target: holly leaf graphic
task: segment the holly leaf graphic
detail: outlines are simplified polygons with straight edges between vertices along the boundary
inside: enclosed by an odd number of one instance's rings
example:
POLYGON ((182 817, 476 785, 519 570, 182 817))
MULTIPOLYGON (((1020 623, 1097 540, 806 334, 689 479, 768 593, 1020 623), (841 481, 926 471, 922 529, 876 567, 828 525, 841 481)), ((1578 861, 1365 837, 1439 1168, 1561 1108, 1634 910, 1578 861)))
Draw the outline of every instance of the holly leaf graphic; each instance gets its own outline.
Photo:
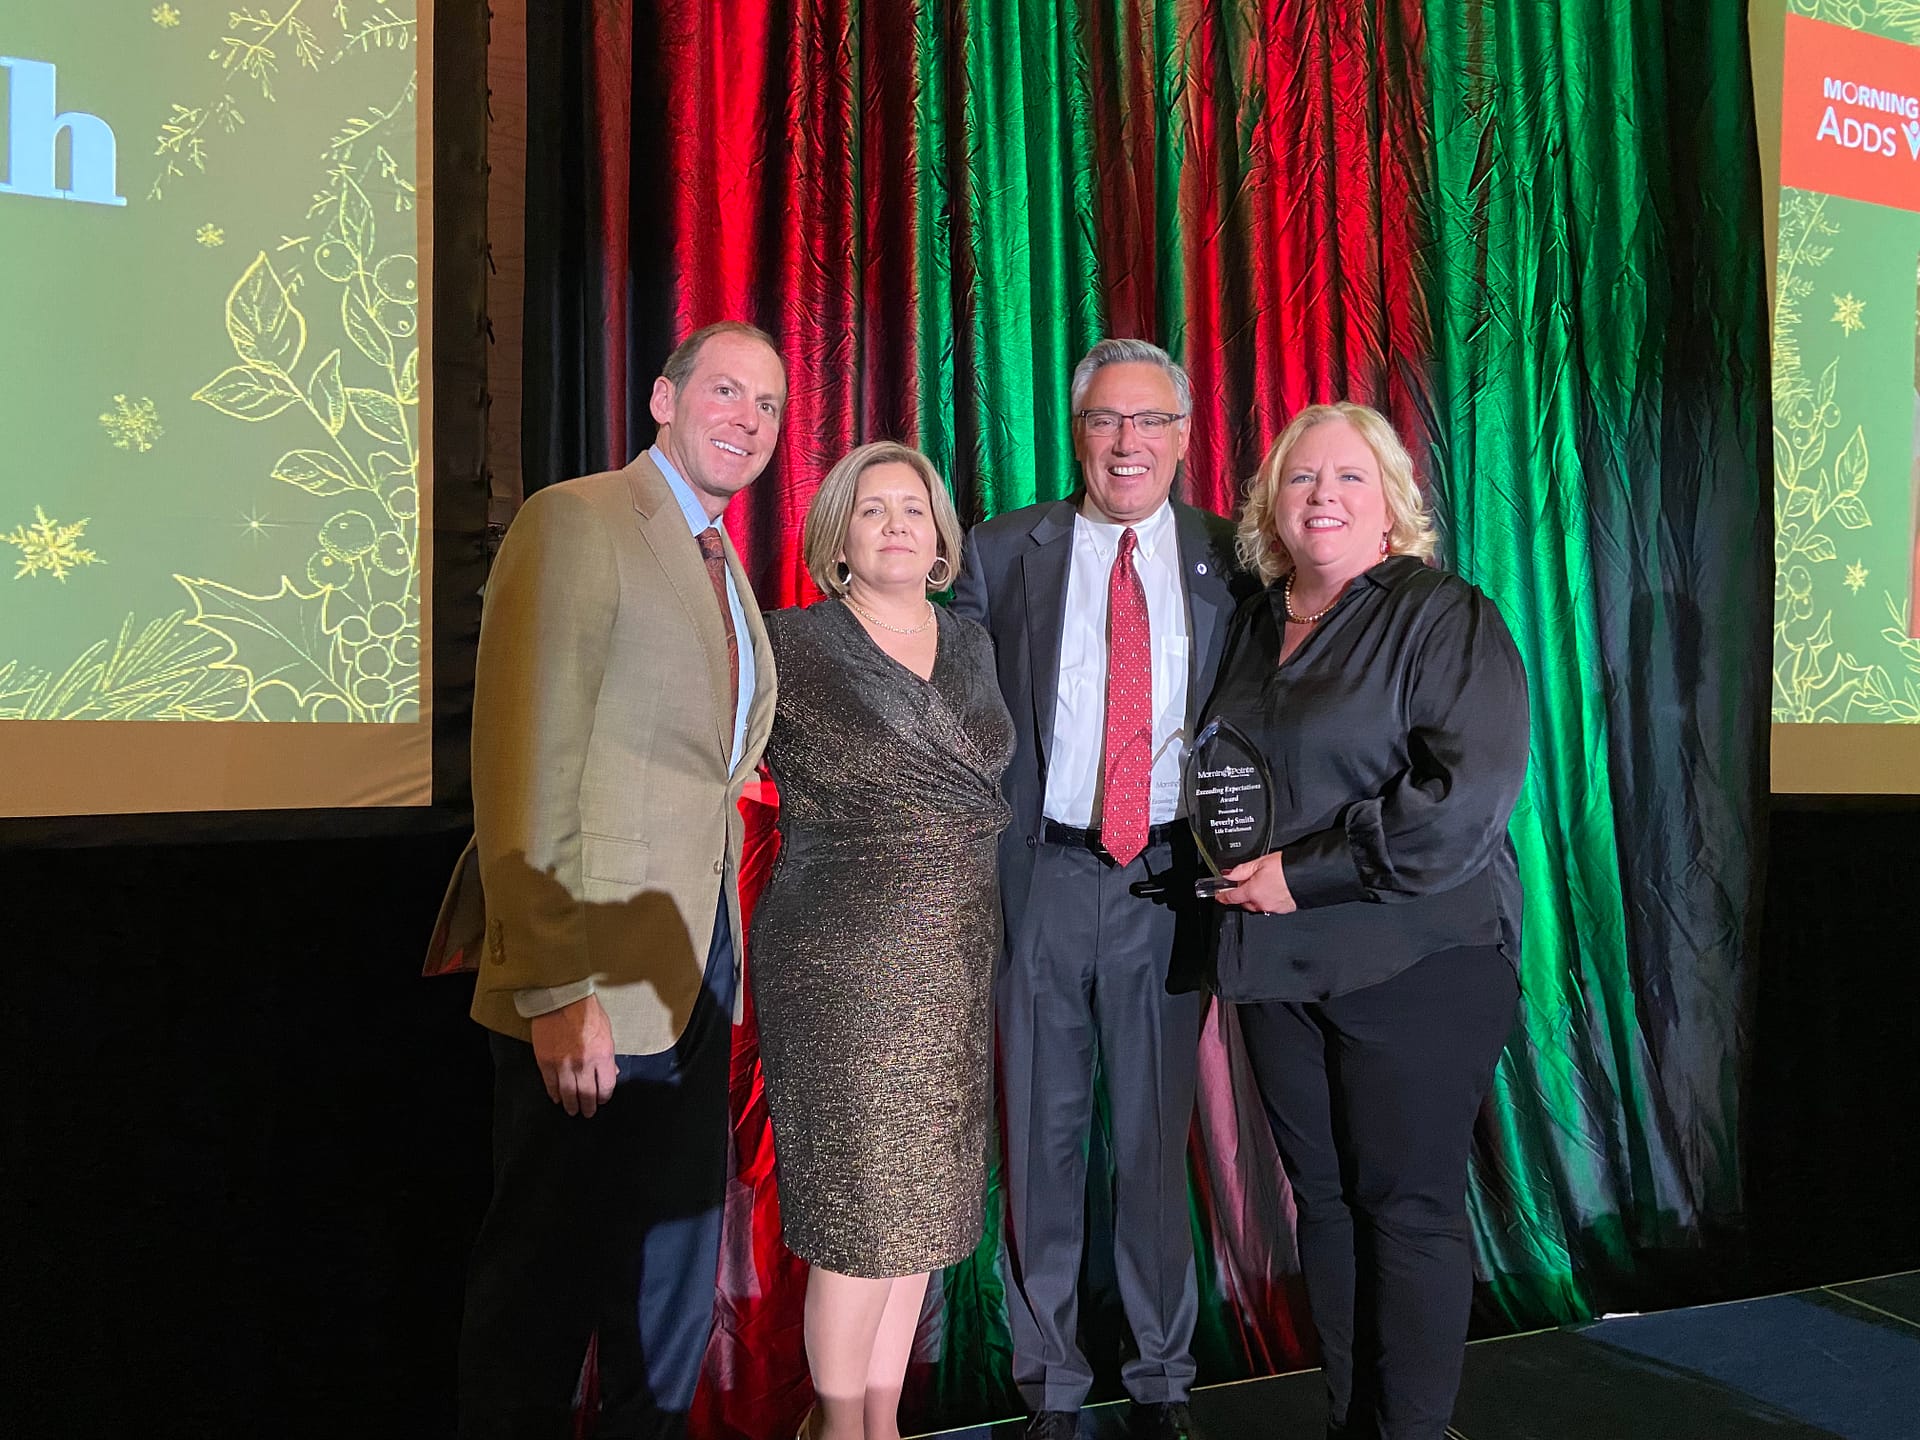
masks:
POLYGON ((231 367, 194 393, 193 399, 211 406, 235 418, 250 421, 263 421, 278 414, 301 397, 281 373, 245 366, 231 367))
POLYGON ((263 690, 284 689, 301 712, 310 712, 316 702, 333 698, 359 714, 332 665, 337 647, 326 623, 326 588, 303 593, 284 575, 277 593, 258 596, 218 582, 175 574, 196 606, 187 623, 218 637, 228 645, 226 656, 212 661, 212 669, 239 672, 246 681, 249 705, 258 714, 263 690))
POLYGON ((297 364, 306 338, 306 321, 263 250, 236 284, 226 303, 226 327, 235 349, 242 361, 271 371, 291 372, 297 364))

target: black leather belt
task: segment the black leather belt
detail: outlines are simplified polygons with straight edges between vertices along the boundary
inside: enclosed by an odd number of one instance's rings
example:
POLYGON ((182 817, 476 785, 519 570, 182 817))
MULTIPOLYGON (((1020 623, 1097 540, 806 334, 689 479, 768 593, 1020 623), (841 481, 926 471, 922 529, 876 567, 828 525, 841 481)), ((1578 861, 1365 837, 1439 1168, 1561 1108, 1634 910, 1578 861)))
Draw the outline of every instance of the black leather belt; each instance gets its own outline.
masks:
MULTIPOLYGON (((1042 837, 1049 843, 1075 848, 1085 849, 1103 857, 1111 858, 1102 843, 1100 830, 1071 827, 1052 820, 1044 820, 1042 837)), ((1184 821, 1176 821, 1150 826, 1147 833, 1146 842, 1149 846, 1168 842, 1186 827, 1184 821)))

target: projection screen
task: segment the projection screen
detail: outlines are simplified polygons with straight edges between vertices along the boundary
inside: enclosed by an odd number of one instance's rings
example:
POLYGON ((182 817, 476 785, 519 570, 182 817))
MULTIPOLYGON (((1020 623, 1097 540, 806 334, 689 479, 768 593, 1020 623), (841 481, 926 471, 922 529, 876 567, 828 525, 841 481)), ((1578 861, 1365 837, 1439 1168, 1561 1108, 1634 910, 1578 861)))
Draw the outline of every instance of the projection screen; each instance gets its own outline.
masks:
POLYGON ((1772 779, 1779 792, 1860 794, 1920 792, 1920 451, 1920 7, 1909 0, 1754 0, 1749 16, 1768 231, 1773 350, 1773 429, 1776 559, 1772 702, 1772 779))
POLYGON ((431 311, 430 13, 412 0, 277 0, 266 6, 79 2, 11 7, 0 34, 0 334, 6 337, 0 430, 0 817, 425 805, 431 801, 431 311))

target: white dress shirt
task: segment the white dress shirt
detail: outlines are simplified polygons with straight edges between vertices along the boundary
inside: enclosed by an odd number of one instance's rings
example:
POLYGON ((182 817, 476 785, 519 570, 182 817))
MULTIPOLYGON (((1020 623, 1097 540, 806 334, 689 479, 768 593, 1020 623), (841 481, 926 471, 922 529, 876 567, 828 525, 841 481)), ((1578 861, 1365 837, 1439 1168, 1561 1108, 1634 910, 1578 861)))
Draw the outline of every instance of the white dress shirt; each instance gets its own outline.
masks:
MULTIPOLYGON (((1045 818, 1076 828, 1098 828, 1101 801, 1108 656, 1108 598, 1110 578, 1123 529, 1086 503, 1075 519, 1044 809, 1045 818)), ((1144 591, 1149 619, 1153 706, 1153 758, 1149 820, 1154 825, 1174 820, 1181 812, 1181 771, 1188 740, 1186 720, 1191 644, 1174 517, 1170 502, 1133 527, 1138 540, 1133 561, 1144 591)))

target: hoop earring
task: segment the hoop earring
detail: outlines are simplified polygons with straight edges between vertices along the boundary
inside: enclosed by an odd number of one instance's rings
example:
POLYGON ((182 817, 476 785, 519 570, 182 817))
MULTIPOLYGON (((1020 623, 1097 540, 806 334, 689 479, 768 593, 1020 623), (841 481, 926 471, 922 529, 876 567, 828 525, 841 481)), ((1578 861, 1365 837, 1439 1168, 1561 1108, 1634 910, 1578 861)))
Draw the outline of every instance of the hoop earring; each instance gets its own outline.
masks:
POLYGON ((928 589, 936 591, 946 589, 952 578, 952 566, 945 555, 939 555, 927 574, 926 581, 928 589), (934 578, 937 571, 939 578, 934 578))
POLYGON ((834 574, 839 590, 843 592, 849 587, 852 573, 849 567, 844 560, 836 563, 834 574))

